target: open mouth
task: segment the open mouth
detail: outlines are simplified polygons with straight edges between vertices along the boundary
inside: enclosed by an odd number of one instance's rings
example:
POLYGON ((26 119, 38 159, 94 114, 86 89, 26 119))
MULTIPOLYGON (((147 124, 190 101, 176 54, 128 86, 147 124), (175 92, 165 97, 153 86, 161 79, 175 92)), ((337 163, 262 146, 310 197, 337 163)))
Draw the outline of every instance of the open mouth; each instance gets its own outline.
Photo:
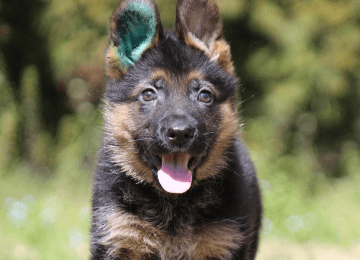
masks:
POLYGON ((183 193, 187 191, 191 186, 193 178, 193 174, 192 172, 196 165, 199 158, 193 157, 186 153, 180 152, 175 152, 175 153, 164 155, 160 158, 162 163, 160 168, 157 173, 158 179, 160 184, 164 190, 170 193, 183 193))

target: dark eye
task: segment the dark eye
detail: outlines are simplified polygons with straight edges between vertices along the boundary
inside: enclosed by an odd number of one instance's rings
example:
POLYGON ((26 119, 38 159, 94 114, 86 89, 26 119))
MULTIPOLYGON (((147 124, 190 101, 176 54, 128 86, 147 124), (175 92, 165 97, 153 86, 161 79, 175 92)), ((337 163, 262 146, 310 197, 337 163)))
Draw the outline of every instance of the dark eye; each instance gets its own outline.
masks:
POLYGON ((156 92, 155 94, 154 90, 150 89, 147 89, 142 92, 142 97, 144 101, 151 101, 155 99, 156 97, 156 92))
POLYGON ((205 103, 210 103, 212 100, 212 94, 208 91, 201 91, 199 95, 198 96, 198 100, 205 103))

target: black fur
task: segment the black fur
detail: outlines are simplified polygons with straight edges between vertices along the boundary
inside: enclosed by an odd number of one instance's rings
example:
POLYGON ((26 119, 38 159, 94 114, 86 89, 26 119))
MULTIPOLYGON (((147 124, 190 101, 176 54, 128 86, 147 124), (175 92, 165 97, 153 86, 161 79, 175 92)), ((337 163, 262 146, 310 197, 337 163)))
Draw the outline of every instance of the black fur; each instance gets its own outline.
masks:
POLYGON ((223 172, 223 178, 206 180, 193 189, 183 195, 159 194, 150 184, 138 184, 132 179, 121 173, 121 169, 112 163, 108 153, 105 149, 100 150, 101 156, 96 173, 94 177, 93 204, 92 245, 92 259, 114 259, 106 256, 106 250, 97 243, 97 235, 98 225, 102 225, 102 220, 96 218, 98 212, 102 212, 102 207, 111 205, 115 208, 119 207, 130 214, 135 214, 157 227, 166 230, 170 236, 176 235, 176 231, 184 226, 184 223, 195 226, 204 223, 225 219, 237 220, 240 224, 242 233, 248 235, 248 243, 234 253, 233 259, 254 259, 258 243, 258 230, 260 226, 261 214, 260 199, 254 167, 244 146, 239 140, 235 140, 231 150, 233 159, 229 165, 228 169, 223 172), (258 224, 251 228, 251 220, 258 224))
MULTIPOLYGON (((134 66, 129 67, 121 78, 109 77, 104 96, 107 103, 104 136, 98 166, 94 176, 93 189, 91 239, 91 260, 139 259, 184 260, 226 259, 249 260, 254 259, 256 254, 261 217, 261 206, 260 195, 254 167, 244 145, 235 133, 226 138, 225 150, 219 150, 219 156, 223 154, 226 161, 225 165, 205 178, 201 178, 197 175, 200 168, 211 160, 211 154, 220 141, 226 116, 232 117, 222 111, 223 104, 230 104, 232 111, 236 110, 235 97, 238 85, 236 76, 225 70, 202 51, 193 46, 189 46, 183 38, 162 30, 156 44, 144 52, 134 66), (180 194, 169 193, 162 189, 157 177, 157 172, 161 166, 161 156, 181 152, 192 155, 188 165, 192 168, 193 182, 189 190, 180 194), (219 231, 225 240, 234 237, 235 242, 237 234, 243 238, 240 242, 233 243, 229 248, 225 246, 212 256, 206 254, 206 249, 200 248, 201 252, 192 251, 193 255, 207 255, 203 259, 183 254, 181 246, 167 255, 160 252, 165 245, 184 238, 189 246, 198 242, 196 237, 206 232, 205 227, 219 227, 219 231), (117 152, 121 152, 125 145, 115 136, 124 133, 130 133, 131 144, 138 162, 143 164, 147 172, 134 176, 125 170, 125 166, 116 159, 117 152), (135 123, 135 130, 128 126, 120 130, 109 122, 116 116, 114 108, 119 105, 131 111, 128 120, 135 123), (143 102, 140 94, 134 94, 134 89, 145 81, 156 91, 156 102, 143 102), (173 90, 178 80, 195 70, 200 71, 204 78, 192 80, 181 90, 173 90), (212 101, 208 103, 199 102, 200 91, 205 84, 210 84, 212 89, 216 89, 216 93, 212 93, 212 101), (166 82, 161 79, 150 80, 151 73, 160 69, 175 79, 171 82, 166 82), (168 137, 172 130, 182 128, 188 137, 175 141, 168 137), (153 239, 156 245, 146 250, 139 249, 142 239, 153 239), (133 232, 129 235, 122 235, 124 230, 133 232), (220 231, 234 228, 226 233, 220 231)), ((198 0, 206 4, 208 0, 198 0)), ((213 242, 209 238, 209 247, 213 242)))

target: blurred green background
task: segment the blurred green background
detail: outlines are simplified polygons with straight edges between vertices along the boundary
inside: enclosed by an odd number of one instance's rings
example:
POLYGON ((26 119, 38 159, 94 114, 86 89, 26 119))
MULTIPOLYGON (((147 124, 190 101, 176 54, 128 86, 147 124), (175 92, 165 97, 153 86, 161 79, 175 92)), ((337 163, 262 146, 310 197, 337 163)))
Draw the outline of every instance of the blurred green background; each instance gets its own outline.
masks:
MULTIPOLYGON (((258 171, 264 202, 264 217, 259 259, 360 259, 360 12, 360 0, 217 0, 224 22, 225 37, 231 45, 233 57, 242 85, 239 94, 243 127, 242 135, 247 144, 258 171)), ((91 187, 91 177, 95 167, 102 129, 101 96, 104 85, 104 52, 108 39, 109 18, 118 0, 0 0, 0 259, 86 259, 89 254, 89 238, 91 187)), ((162 21, 170 30, 174 23, 176 0, 158 0, 162 21)))

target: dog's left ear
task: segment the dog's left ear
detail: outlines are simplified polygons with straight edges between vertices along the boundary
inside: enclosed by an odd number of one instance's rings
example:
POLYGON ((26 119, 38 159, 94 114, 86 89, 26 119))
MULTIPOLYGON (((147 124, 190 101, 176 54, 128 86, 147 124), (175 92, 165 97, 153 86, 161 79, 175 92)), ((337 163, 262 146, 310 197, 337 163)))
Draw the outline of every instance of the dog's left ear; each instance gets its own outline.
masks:
POLYGON ((227 72, 234 73, 233 65, 231 59, 230 47, 223 38, 223 26, 221 18, 220 19, 219 9, 214 0, 179 0, 177 6, 175 31, 178 38, 183 39, 186 44, 201 50, 213 61, 225 69, 227 72))

